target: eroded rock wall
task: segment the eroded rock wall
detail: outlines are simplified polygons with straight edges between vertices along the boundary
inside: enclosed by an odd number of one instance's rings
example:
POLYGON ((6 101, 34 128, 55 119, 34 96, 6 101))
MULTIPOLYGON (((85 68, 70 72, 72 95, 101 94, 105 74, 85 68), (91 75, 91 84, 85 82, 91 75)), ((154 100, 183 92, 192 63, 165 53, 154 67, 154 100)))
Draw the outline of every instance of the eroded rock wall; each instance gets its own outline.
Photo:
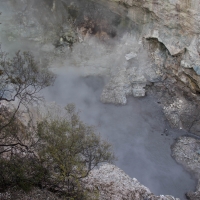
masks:
MULTIPOLYGON (((159 78, 150 81, 154 87, 154 91, 157 87, 156 93, 159 97, 163 106, 163 110, 171 125, 178 128, 183 128, 196 134, 199 134, 199 109, 200 73, 200 12, 200 0, 187 0, 181 1, 177 0, 173 1, 167 0, 145 0, 141 1, 133 0, 112 0, 107 1, 107 6, 114 12, 126 16, 139 26, 137 29, 139 32, 140 38, 144 38, 143 43, 144 47, 148 52, 151 62, 148 62, 149 68, 154 69, 159 78), (116 2, 120 5, 118 6, 114 6, 116 2)), ((144 71, 142 75, 147 76, 144 71)), ((102 4, 106 4, 104 0, 102 4)))
MULTIPOLYGON (((133 0, 109 0, 112 2, 117 2, 121 5, 125 6, 127 11, 126 15, 133 21, 140 26, 141 33, 141 37, 144 37, 148 39, 154 38, 164 45, 172 56, 178 55, 182 55, 180 63, 182 70, 188 76, 195 81, 198 86, 199 91, 199 76, 195 76, 200 74, 200 12, 199 14, 200 6, 200 0, 172 0, 174 1, 166 0, 145 0, 141 1, 133 0), (195 70, 196 74, 192 73, 192 70, 187 70, 191 68, 195 70)), ((114 10, 114 5, 109 7, 114 10)), ((190 87, 194 90, 193 86, 190 87)))

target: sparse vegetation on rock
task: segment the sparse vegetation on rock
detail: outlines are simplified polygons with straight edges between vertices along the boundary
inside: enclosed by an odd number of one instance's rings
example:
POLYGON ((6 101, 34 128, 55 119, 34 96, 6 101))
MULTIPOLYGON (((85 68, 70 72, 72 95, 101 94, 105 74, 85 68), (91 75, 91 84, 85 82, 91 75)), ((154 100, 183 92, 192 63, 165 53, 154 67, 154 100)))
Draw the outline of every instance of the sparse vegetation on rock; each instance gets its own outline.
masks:
MULTIPOLYGON (((53 113, 51 112, 37 123, 29 116, 27 121, 23 121, 21 117, 25 112, 31 114, 29 110, 30 105, 39 103, 43 98, 37 95, 39 91, 53 83, 55 76, 45 68, 39 68, 32 55, 28 52, 18 52, 13 58, 9 58, 5 52, 1 51, 0 73, 0 164, 1 168, 0 173, 0 192, 7 192, 9 189, 29 191, 34 187, 48 190, 68 199, 87 199, 89 194, 83 188, 82 179, 88 176, 89 172, 100 164, 106 162, 111 162, 114 158, 110 144, 102 140, 93 127, 88 126, 81 121, 77 112, 73 104, 67 105, 66 108, 53 113)), ((90 199, 95 199, 97 195, 94 191, 90 199)))

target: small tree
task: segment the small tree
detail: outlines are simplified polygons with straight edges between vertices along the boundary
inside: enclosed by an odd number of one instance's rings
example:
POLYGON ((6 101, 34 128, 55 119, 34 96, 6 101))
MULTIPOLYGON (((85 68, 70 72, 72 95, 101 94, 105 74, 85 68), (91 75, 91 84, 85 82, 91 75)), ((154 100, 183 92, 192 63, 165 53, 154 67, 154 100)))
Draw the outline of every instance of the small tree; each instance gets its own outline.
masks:
POLYGON ((0 166, 2 170, 0 170, 0 191, 6 191, 9 187, 21 188, 28 191, 33 186, 44 187, 53 191, 57 191, 61 194, 64 194, 67 199, 86 199, 85 191, 82 188, 82 180, 86 177, 93 168, 104 162, 111 162, 114 158, 110 145, 105 141, 101 140, 100 135, 95 134, 95 128, 83 123, 80 119, 74 105, 69 105, 63 110, 58 111, 57 115, 51 112, 35 126, 31 126, 34 124, 24 124, 19 116, 22 111, 20 107, 27 108, 28 112, 30 104, 37 103, 43 99, 37 93, 42 89, 53 83, 55 76, 45 68, 39 66, 35 61, 32 55, 28 52, 17 52, 13 58, 9 58, 7 54, 0 49, 0 142, 0 166), (11 108, 11 106, 3 105, 3 102, 12 103, 16 104, 11 108))
MULTIPOLYGON (((43 99, 38 95, 39 91, 53 83, 56 76, 50 72, 46 67, 41 67, 35 60, 30 52, 17 52, 13 58, 12 58, 0 48, 0 169, 0 190, 5 190, 10 187, 14 186, 26 189, 39 182, 43 178, 44 174, 40 164, 38 164, 38 160, 36 155, 35 149, 37 142, 33 127, 29 126, 31 124, 24 124, 19 116, 24 112, 28 112, 30 115, 29 107, 31 104, 38 103, 43 99)), ((29 114, 30 121, 31 119, 29 114)))
POLYGON ((23 133, 24 128, 22 124, 17 117, 17 114, 19 114, 19 110, 22 105, 24 110, 29 110, 29 106, 34 103, 38 103, 42 98, 38 95, 39 91, 53 83, 56 76, 50 72, 47 68, 39 66, 30 52, 22 52, 18 51, 13 58, 9 58, 8 54, 0 48, 0 154, 5 153, 12 150, 14 146, 21 146, 25 145, 24 139, 29 140, 25 135, 26 130, 23 133), (10 105, 3 105, 5 101, 10 105))
POLYGON ((104 162, 109 162, 113 161, 114 157, 111 151, 111 145, 101 139, 99 135, 95 134, 94 128, 83 123, 80 119, 78 114, 75 110, 75 107, 72 103, 65 108, 67 114, 61 117, 57 116, 56 118, 47 118, 38 124, 38 136, 40 140, 40 146, 38 150, 39 159, 43 164, 43 166, 47 167, 50 172, 51 176, 49 178, 49 187, 53 187, 53 188, 69 197, 72 197, 76 199, 83 199, 83 190, 81 190, 82 184, 82 179, 86 177, 91 170, 95 167, 104 162))

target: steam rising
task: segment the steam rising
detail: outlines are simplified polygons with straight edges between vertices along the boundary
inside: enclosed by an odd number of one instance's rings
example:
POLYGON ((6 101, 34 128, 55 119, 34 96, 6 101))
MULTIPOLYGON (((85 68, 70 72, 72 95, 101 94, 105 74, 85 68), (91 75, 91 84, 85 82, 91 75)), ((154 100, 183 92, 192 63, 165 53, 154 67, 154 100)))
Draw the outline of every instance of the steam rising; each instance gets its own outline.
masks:
MULTIPOLYGON (((138 76, 143 75, 149 82, 152 79, 159 79, 155 68, 149 64, 148 52, 146 52, 138 36, 138 28, 126 19, 126 25, 134 29, 132 33, 126 33, 122 35, 122 19, 113 14, 108 14, 113 29, 116 29, 116 37, 102 41, 93 37, 85 37, 83 42, 74 45, 72 52, 68 47, 55 49, 53 45, 54 41, 42 42, 36 42, 20 33, 22 37, 17 38, 9 33, 17 27, 12 26, 6 27, 9 23, 9 21, 15 15, 7 3, 7 0, 2 0, 0 8, 4 11, 0 17, 4 22, 0 27, 1 32, 0 36, 3 48, 9 52, 13 52, 19 49, 24 50, 31 50, 38 60, 48 60, 52 69, 58 76, 54 86, 47 88, 43 93, 47 101, 54 101, 58 104, 64 106, 69 103, 75 103, 77 108, 81 110, 81 119, 87 123, 96 126, 97 131, 101 133, 103 137, 113 144, 114 151, 118 159, 115 164, 122 169, 129 175, 136 178, 153 192, 157 194, 167 194, 184 199, 184 193, 188 191, 194 190, 195 182, 186 171, 171 158, 171 152, 170 147, 176 137, 186 134, 182 131, 170 129, 163 115, 161 108, 153 97, 137 98, 129 97, 127 106, 117 106, 109 104, 101 104, 100 97, 104 86, 114 77, 118 75, 125 70, 130 72, 130 79, 132 71, 138 76), (136 53, 138 57, 127 61, 125 57, 128 53, 136 53), (168 135, 165 135, 166 128, 168 135)), ((40 4, 40 2, 48 2, 47 6, 52 7, 52 1, 27 0, 32 7, 40 4)), ((78 8, 83 8, 82 14, 79 15, 79 21, 82 15, 86 12, 87 8, 84 0, 78 8)), ((95 16, 97 19, 110 11, 107 10, 102 13, 98 12, 95 16)), ((86 16, 95 15, 95 9, 90 8, 90 14, 86 16)), ((103 7, 99 5, 91 4, 98 7, 102 11, 103 7)), ((17 6, 18 11, 23 8, 17 6)), ((63 1, 66 3, 72 2, 70 1, 63 1)))
POLYGON ((150 190, 156 194, 170 194, 185 200, 184 193, 187 191, 193 190, 195 186, 195 182, 185 170, 172 159, 170 155, 171 153, 170 147, 176 137, 184 134, 184 132, 169 129, 161 110, 155 99, 151 97, 139 98, 140 99, 129 97, 127 106, 118 106, 106 104, 102 104, 99 99, 104 83, 104 79, 97 77, 80 77, 75 71, 65 71, 63 68, 57 71, 58 77, 55 84, 52 88, 49 88, 44 92, 46 97, 49 101, 53 101, 64 106, 65 104, 74 102, 81 111, 81 119, 91 125, 95 125, 97 129, 105 139, 112 143, 117 158, 116 165, 125 171, 129 175, 138 179, 141 183, 150 188, 150 190), (169 135, 167 136, 163 133, 167 130, 169 135))

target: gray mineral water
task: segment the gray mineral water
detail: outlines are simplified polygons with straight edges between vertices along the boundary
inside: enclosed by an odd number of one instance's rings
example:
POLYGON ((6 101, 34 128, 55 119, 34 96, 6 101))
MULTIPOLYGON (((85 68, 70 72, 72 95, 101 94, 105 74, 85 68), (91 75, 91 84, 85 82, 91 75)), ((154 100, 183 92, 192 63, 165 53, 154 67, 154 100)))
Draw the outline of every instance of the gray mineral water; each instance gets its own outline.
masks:
POLYGON ((128 105, 122 106, 100 103, 100 97, 104 84, 104 80, 98 77, 81 77, 73 73, 66 72, 63 70, 56 70, 58 75, 54 86, 47 88, 43 93, 45 96, 47 101, 55 101, 56 103, 64 106, 69 103, 75 103, 77 108, 81 110, 80 115, 82 120, 90 125, 96 126, 97 132, 100 132, 103 138, 108 140, 113 146, 117 161, 114 163, 123 170, 132 178, 137 178, 139 182, 146 186, 154 193, 158 195, 162 194, 167 195, 172 195, 181 199, 185 199, 185 194, 186 192, 195 190, 196 181, 191 176, 181 165, 177 164, 171 156, 171 150, 170 148, 177 136, 188 134, 183 131, 170 129, 160 107, 155 98, 148 96, 141 98, 128 97, 128 105))

